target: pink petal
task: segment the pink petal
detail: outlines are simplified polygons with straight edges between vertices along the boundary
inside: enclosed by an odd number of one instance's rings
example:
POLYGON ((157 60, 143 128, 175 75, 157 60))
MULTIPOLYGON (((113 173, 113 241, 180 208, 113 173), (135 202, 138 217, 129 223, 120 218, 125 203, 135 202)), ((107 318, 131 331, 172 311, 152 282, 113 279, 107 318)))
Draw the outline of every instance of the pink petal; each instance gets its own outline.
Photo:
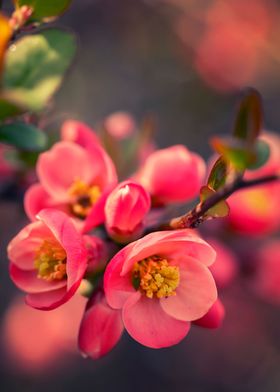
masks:
POLYGON ((77 231, 74 225, 67 215, 60 211, 52 209, 45 209, 38 214, 38 218, 50 229, 55 237, 64 249, 67 255, 67 261, 66 265, 67 275, 67 290, 71 290, 72 287, 79 284, 85 272, 87 265, 87 252, 81 236, 77 231))
POLYGON ((93 359, 97 359, 103 356, 113 349, 120 339, 124 329, 120 310, 115 310, 109 307, 104 297, 104 295, 99 292, 92 297, 92 298, 89 302, 80 327, 79 336, 79 348, 84 354, 93 358, 93 359))
POLYGON ((8 245, 8 258, 19 268, 23 270, 34 270, 35 253, 42 243, 45 238, 53 237, 51 231, 41 222, 33 222, 25 227, 12 239, 8 245))
POLYGON ((55 202, 45 190, 41 184, 38 183, 31 186, 26 192, 24 198, 24 205, 25 211, 27 215, 31 220, 35 220, 38 212, 45 208, 49 208, 51 207, 59 209, 67 212, 68 207, 63 204, 62 205, 55 202))
POLYGON ((131 294, 135 292, 132 282, 131 274, 129 273, 123 276, 121 274, 122 267, 125 259, 129 251, 133 244, 129 244, 114 256, 113 258, 107 266, 104 276, 104 289, 106 296, 107 301, 110 306, 115 309, 120 309, 131 294))
POLYGON ((123 321, 126 329, 131 336, 142 345, 153 348, 160 348, 174 345, 180 342, 187 334, 190 328, 190 323, 176 320, 165 313, 157 299, 150 299, 144 296, 143 297, 139 291, 129 297, 123 308, 123 321))
POLYGON ((225 310, 223 305, 221 301, 218 299, 206 314, 201 318, 197 320, 193 321, 193 324, 206 328, 214 329, 220 327, 223 321, 225 313, 225 310))
POLYGON ((63 123, 61 131, 61 140, 68 141, 76 143, 82 147, 86 149, 90 144, 96 145, 100 145, 100 141, 94 131, 88 126, 84 123, 78 121, 72 120, 68 120, 63 123))
MULTIPOLYGON (((208 268, 194 259, 189 257, 185 257, 184 264, 180 262, 180 283, 176 290, 176 295, 160 299, 160 303, 163 310, 168 314, 176 319, 186 321, 191 321, 200 318, 206 314, 217 299, 217 291, 215 282, 208 268)), ((173 264, 176 264, 175 259, 173 264)))
POLYGON ((81 180, 87 184, 91 184, 92 180, 99 175, 100 169, 99 165, 94 162, 94 158, 84 149, 78 145, 70 142, 58 142, 50 150, 40 155, 37 165, 37 173, 41 183, 47 192, 56 200, 66 202, 69 200, 69 189, 76 180, 81 180))
POLYGON ((25 299, 27 304, 32 307, 41 310, 51 310, 56 308, 64 303, 71 297, 72 293, 71 294, 66 292, 66 287, 64 287, 57 290, 49 291, 50 292, 36 293, 27 295, 25 299))
POLYGON ((66 286, 66 281, 64 280, 48 282, 45 280, 37 277, 37 272, 35 269, 28 271, 18 268, 15 264, 11 263, 10 266, 10 274, 11 278, 16 285, 22 290, 29 293, 34 293, 45 292, 58 289, 66 286))

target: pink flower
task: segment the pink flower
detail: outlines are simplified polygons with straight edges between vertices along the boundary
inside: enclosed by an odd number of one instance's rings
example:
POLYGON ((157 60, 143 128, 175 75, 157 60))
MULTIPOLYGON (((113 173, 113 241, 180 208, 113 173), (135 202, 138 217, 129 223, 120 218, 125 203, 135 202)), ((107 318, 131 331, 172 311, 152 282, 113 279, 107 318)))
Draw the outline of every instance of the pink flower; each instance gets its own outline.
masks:
MULTIPOLYGON (((280 211, 279 207, 280 185, 280 181, 276 181, 248 189, 239 191, 232 195, 228 200, 230 207, 230 213, 227 220, 233 229, 241 233, 252 235, 261 235, 273 232, 280 228, 280 211)), ((270 156, 266 164, 259 169, 252 171, 246 171, 245 178, 252 179, 280 172, 280 137, 271 133, 266 133, 259 139, 266 141, 270 147, 270 156)))
POLYGON ((154 232, 128 245, 115 255, 108 265, 104 277, 104 286, 107 302, 113 309, 122 309, 122 317, 125 328, 132 337, 143 345, 154 348, 166 347, 176 344, 186 336, 190 327, 190 322, 199 319, 205 315, 217 299, 217 293, 214 280, 207 266, 211 265, 215 259, 215 251, 204 241, 189 230, 154 232))
POLYGON ((44 310, 54 309, 69 300, 74 294, 79 286, 87 267, 87 252, 84 245, 82 237, 77 231, 72 222, 67 215, 60 211, 49 209, 41 211, 38 215, 38 221, 31 223, 21 230, 17 236, 12 239, 8 246, 8 256, 10 260, 10 275, 15 284, 22 290, 28 293, 26 297, 26 303, 33 307, 44 310))
POLYGON ((150 196, 142 186, 132 181, 126 181, 121 183, 112 191, 107 200, 105 206, 105 220, 106 228, 110 236, 118 242, 128 242, 141 236, 144 225, 143 226, 143 221, 151 206, 150 196))
POLYGON ((213 329, 220 327, 223 321, 225 313, 225 310, 223 305, 221 301, 218 299, 213 305, 207 313, 201 318, 197 320, 193 321, 193 324, 204 328, 213 329))
POLYGON ((49 312, 42 312, 27 306, 24 302, 23 298, 19 297, 13 300, 4 316, 4 322, 2 328, 1 334, 8 359, 11 359, 11 366, 15 365, 25 372, 32 373, 45 372, 48 368, 53 369, 68 362, 66 357, 69 353, 76 353, 76 342, 80 324, 86 301, 83 296, 75 295, 71 300, 59 308, 49 312))
POLYGON ((61 130, 61 139, 64 141, 68 141, 73 142, 77 144, 86 149, 91 146, 96 147, 98 144, 102 149, 100 141, 95 132, 88 126, 84 123, 78 121, 72 120, 68 120, 63 123, 61 130))
POLYGON ((156 151, 149 156, 138 174, 137 179, 147 190, 151 195, 155 203, 164 204, 179 202, 184 202, 198 196, 205 174, 205 164, 202 158, 198 155, 189 151, 184 145, 177 145, 156 151))
POLYGON ((55 144, 50 150, 40 155, 37 165, 37 172, 40 182, 30 187, 26 193, 24 202, 26 212, 30 219, 34 219, 37 213, 43 208, 50 207, 54 207, 63 211, 73 218, 77 226, 84 232, 85 232, 98 225, 104 221, 104 205, 108 194, 117 181, 115 169, 113 164, 106 152, 98 145, 89 144, 87 149, 83 148, 78 144, 63 141, 55 144))
POLYGON ((238 262, 233 252, 224 244, 220 241, 216 239, 211 238, 207 238, 207 242, 215 249, 217 255, 215 263, 210 267, 210 271, 211 271, 216 283, 219 288, 223 288, 229 285, 234 279, 237 275, 238 271, 238 262))
POLYGON ((256 268, 253 276, 252 277, 251 286, 256 294, 271 303, 280 305, 280 241, 277 239, 273 239, 264 244, 261 248, 257 250, 255 257, 254 263, 256 268))
POLYGON ((108 306, 103 291, 100 290, 95 293, 89 301, 80 327, 79 338, 78 340, 80 349, 85 356, 89 356, 94 359, 97 359, 103 356, 113 349, 120 339, 124 329, 121 316, 121 311, 113 309, 108 306))
POLYGON ((113 137, 119 140, 121 140, 126 138, 132 135, 135 130, 136 126, 135 122, 133 118, 129 113, 123 112, 119 111, 121 112, 115 112, 110 115, 105 119, 104 126, 107 132, 113 137))

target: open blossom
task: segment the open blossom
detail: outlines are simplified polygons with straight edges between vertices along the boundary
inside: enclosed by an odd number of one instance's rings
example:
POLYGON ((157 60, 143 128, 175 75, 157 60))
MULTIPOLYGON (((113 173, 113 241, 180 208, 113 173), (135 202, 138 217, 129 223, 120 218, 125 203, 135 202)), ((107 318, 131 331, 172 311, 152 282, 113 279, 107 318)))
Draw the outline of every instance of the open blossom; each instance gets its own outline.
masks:
MULTIPOLYGON (((280 211, 279 207, 280 185, 278 181, 262 184, 249 189, 241 190, 233 194, 228 200, 230 207, 230 213, 227 221, 231 228, 241 233, 252 235, 259 235, 274 232, 280 228, 280 211)), ((270 150, 270 156, 265 165, 258 169, 253 171, 246 171, 245 176, 246 179, 253 179, 268 175, 275 174, 280 172, 280 138, 276 134, 270 133, 265 133, 260 139, 268 143, 270 150)))
POLYGON ((105 222, 106 228, 110 236, 119 242, 128 242, 139 237, 142 233, 143 227, 143 221, 151 206, 150 196, 142 186, 132 181, 126 181, 121 183, 112 191, 107 200, 105 206, 105 222))
POLYGON ((202 318, 210 309, 217 299, 217 292, 214 280, 207 266, 211 265, 215 259, 215 252, 210 245, 189 230, 181 230, 178 231, 154 232, 128 245, 115 255, 108 265, 104 277, 104 286, 107 302, 114 309, 121 309, 123 322, 126 329, 133 338, 143 345, 154 348, 166 347, 176 344, 186 336, 190 327, 190 322, 202 318))
POLYGON ((205 174, 205 164, 202 158, 198 155, 189 151, 184 145, 176 145, 165 149, 158 150, 148 156, 137 176, 137 180, 142 184, 151 195, 154 202, 158 204, 166 204, 180 202, 185 202, 198 196, 205 174))
POLYGON ((124 329, 120 310, 112 309, 107 303, 104 294, 102 290, 98 290, 92 296, 87 305, 85 313, 81 323, 79 334, 79 347, 83 354, 92 358, 97 359, 103 356, 113 349, 113 348, 118 342, 122 335, 124 329))
POLYGON ((84 245, 83 238, 77 231, 71 220, 67 215, 60 211, 51 209, 44 209, 38 215, 38 221, 32 223, 28 225, 19 232, 17 236, 12 239, 8 246, 8 255, 10 262, 10 274, 13 281, 19 288, 27 293, 26 302, 32 307, 44 310, 54 309, 69 300, 74 294, 79 286, 87 267, 87 251, 84 245))
POLYGON ((87 150, 74 142, 63 141, 56 144, 48 151, 41 154, 37 163, 37 174, 40 182, 30 187, 25 196, 24 204, 27 215, 33 220, 36 215, 42 208, 53 207, 63 211, 73 218, 77 226, 81 230, 85 232, 98 225, 104 221, 104 205, 108 194, 117 181, 115 169, 113 164, 106 152, 97 144, 88 144, 87 150))

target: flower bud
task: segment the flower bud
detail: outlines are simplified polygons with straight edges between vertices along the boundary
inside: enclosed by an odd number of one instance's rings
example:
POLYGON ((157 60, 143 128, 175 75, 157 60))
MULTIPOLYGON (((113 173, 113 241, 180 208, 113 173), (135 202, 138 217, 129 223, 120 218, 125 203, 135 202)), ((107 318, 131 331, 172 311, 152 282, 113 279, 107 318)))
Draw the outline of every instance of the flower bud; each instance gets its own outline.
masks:
POLYGON ((218 299, 212 306, 210 309, 203 317, 199 319, 194 321, 193 324, 197 325, 204 328, 213 329, 220 327, 223 321, 225 313, 225 310, 223 305, 221 301, 218 299))
POLYGON ((157 150, 149 156, 137 176, 137 179, 151 195, 152 199, 155 204, 166 204, 180 202, 185 202, 197 196, 198 196, 205 174, 205 164, 202 158, 198 155, 189 151, 184 145, 177 145, 165 149, 157 150))
POLYGON ((125 243, 137 238, 142 234, 143 224, 143 220, 150 208, 150 196, 141 185, 131 181, 125 181, 117 186, 108 197, 105 207, 105 221, 107 230, 110 236, 118 242, 125 243))
POLYGON ((81 323, 78 340, 80 349, 84 355, 92 358, 97 359, 103 356, 113 349, 113 348, 118 342, 121 337, 123 330, 123 325, 121 317, 121 311, 113 309, 107 304, 103 291, 101 290, 95 292, 89 301, 83 318, 81 323))

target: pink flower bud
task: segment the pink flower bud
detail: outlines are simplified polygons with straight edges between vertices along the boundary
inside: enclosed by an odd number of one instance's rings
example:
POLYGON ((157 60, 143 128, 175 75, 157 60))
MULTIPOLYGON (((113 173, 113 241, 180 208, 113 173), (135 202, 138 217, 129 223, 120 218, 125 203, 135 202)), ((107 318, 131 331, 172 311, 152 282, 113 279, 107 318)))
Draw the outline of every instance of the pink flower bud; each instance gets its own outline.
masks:
POLYGON ((105 207, 105 217, 106 227, 109 235, 119 242, 126 242, 141 235, 143 226, 143 221, 150 208, 150 196, 141 185, 131 181, 125 181, 117 186, 108 197, 105 207))
POLYGON ((223 321, 225 313, 225 310, 223 305, 221 301, 218 299, 213 305, 210 309, 203 317, 199 319, 194 321, 193 324, 206 328, 213 329, 220 327, 223 321))
POLYGON ((126 138, 132 135, 135 129, 135 123, 133 118, 129 113, 123 112, 119 111, 121 112, 115 112, 108 116, 105 120, 104 125, 108 133, 113 137, 119 140, 125 139, 126 138))
POLYGON ((113 349, 113 348, 118 342, 123 332, 123 325, 121 315, 121 311, 112 309, 107 303, 103 291, 100 290, 95 293, 89 301, 80 327, 78 342, 79 342, 79 347, 83 354, 92 358, 97 359, 103 356, 113 349))
POLYGON ((158 150, 151 154, 146 161, 137 176, 138 181, 142 184, 151 195, 154 201, 159 204, 165 204, 179 202, 185 202, 197 196, 203 181, 205 174, 205 164, 202 158, 198 155, 189 151, 184 145, 177 145, 164 149, 158 150))

